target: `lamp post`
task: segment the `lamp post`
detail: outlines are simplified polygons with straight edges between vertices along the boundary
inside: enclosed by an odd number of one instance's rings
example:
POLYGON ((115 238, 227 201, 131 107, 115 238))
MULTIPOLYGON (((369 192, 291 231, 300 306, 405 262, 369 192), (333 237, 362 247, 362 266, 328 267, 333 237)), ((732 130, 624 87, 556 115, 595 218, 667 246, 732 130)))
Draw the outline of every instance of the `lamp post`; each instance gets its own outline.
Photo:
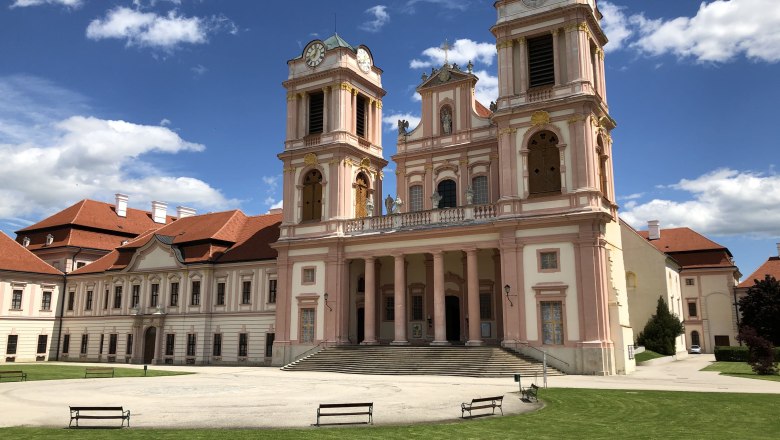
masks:
POLYGON ((510 298, 509 297, 509 293, 511 289, 510 285, 505 285, 504 288, 505 294, 507 301, 511 304, 509 305, 513 307, 513 303, 512 303, 510 298))
POLYGON ((328 293, 324 293, 323 298, 324 296, 325 305, 331 312, 332 310, 332 309, 328 303, 328 293))

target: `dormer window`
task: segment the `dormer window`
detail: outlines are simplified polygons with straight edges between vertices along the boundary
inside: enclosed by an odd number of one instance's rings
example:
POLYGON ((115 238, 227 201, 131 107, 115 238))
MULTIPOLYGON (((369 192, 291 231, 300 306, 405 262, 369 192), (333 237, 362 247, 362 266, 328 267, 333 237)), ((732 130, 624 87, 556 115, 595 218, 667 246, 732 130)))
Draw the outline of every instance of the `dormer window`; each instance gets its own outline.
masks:
POLYGON ((123 240, 121 243, 122 247, 123 246, 129 243, 129 240, 123 240))
POLYGON ((47 246, 52 244, 54 238, 52 234, 48 234, 46 237, 46 239, 45 243, 47 246))
POLYGON ((25 236, 23 239, 22 243, 25 248, 30 246, 30 238, 25 236))

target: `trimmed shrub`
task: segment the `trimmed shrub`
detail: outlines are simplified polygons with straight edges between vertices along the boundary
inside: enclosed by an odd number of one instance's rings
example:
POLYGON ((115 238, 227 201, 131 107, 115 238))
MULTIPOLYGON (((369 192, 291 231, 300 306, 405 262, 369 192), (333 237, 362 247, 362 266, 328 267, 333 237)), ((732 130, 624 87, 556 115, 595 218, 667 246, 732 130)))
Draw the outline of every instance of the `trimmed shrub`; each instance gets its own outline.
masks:
MULTIPOLYGON (((716 361, 729 362, 748 362, 749 358, 749 348, 746 346, 716 346, 714 352, 716 361)), ((776 361, 780 361, 780 347, 776 347, 774 350, 774 358, 776 361)))

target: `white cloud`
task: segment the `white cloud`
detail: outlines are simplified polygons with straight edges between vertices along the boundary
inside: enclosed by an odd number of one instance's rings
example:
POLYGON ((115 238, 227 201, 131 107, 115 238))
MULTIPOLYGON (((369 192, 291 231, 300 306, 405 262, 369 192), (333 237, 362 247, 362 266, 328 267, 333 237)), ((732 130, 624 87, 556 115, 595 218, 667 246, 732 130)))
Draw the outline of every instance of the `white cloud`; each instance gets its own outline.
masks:
POLYGON ((283 207, 283 200, 281 199, 276 202, 272 204, 269 206, 269 210, 276 209, 282 209, 283 207))
POLYGON ((717 0, 701 3, 696 14, 691 17, 682 16, 669 19, 649 19, 643 13, 626 16, 622 8, 608 2, 600 2, 600 8, 605 16, 603 23, 608 37, 614 42, 605 47, 606 51, 628 47, 650 56, 671 54, 683 59, 692 59, 698 62, 729 62, 742 55, 752 60, 774 63, 780 61, 780 11, 777 0, 717 0))
POLYGON ((435 5, 437 8, 447 10, 454 10, 465 11, 469 6, 470 2, 467 0, 408 0, 403 8, 404 12, 412 14, 416 12, 415 6, 419 4, 424 3, 435 5))
POLYGON ((186 17, 179 15, 176 10, 169 11, 167 15, 160 15, 154 12, 144 12, 121 6, 108 11, 103 19, 94 19, 88 26, 86 32, 87 37, 94 40, 109 39, 124 39, 128 46, 148 47, 166 50, 172 50, 183 44, 202 44, 207 42, 209 34, 222 30, 226 30, 233 35, 238 32, 237 26, 224 16, 212 16, 207 18, 197 17, 186 17))
POLYGON ((385 131, 389 132, 396 131, 397 133, 398 125, 398 120, 405 120, 409 122, 409 126, 408 131, 412 131, 418 125, 421 120, 419 116, 414 115, 410 113, 391 113, 393 114, 384 115, 382 119, 383 122, 386 126, 385 131))
POLYGON ((778 175, 728 169, 719 169, 690 180, 684 179, 668 187, 686 193, 684 200, 655 199, 645 203, 638 203, 635 199, 628 203, 620 214, 622 218, 637 228, 645 227, 648 220, 659 219, 663 227, 677 227, 686 226, 704 234, 723 235, 744 235, 756 237, 780 237, 780 224, 777 220, 780 216, 780 179, 778 175))
POLYGON ((641 193, 635 193, 625 196, 618 196, 617 199, 620 200, 633 200, 641 198, 645 193, 643 192, 639 192, 641 193))
POLYGON ((170 125, 171 123, 170 119, 164 118, 160 121, 159 125, 165 127, 170 125))
POLYGON ((599 9, 602 13, 603 17, 601 24, 603 30, 607 36, 609 41, 604 47, 605 52, 609 52, 623 48, 625 40, 634 33, 630 28, 629 18, 623 11, 625 7, 615 5, 607 1, 599 2, 599 9))
POLYGON ((390 16, 385 5, 376 5, 366 10, 365 13, 371 15, 372 19, 360 24, 359 29, 369 32, 378 32, 390 20, 390 16))
MULTIPOLYGON (((25 136, 29 132, 21 131, 15 136, 6 136, 0 131, 0 211, 0 219, 38 217, 63 208, 80 199, 112 200, 113 194, 119 192, 129 194, 132 201, 162 200, 207 209, 224 209, 238 204, 237 200, 227 199, 219 190, 196 178, 172 175, 144 160, 145 154, 182 154, 203 151, 204 145, 183 140, 178 134, 163 126, 142 125, 120 120, 106 120, 91 116, 70 116, 59 119, 51 116, 67 113, 66 107, 52 109, 48 115, 38 116, 35 129, 39 136, 25 136)), ((10 114, 2 110, 4 104, 0 104, 0 125, 17 126, 32 118, 27 113, 34 114, 54 102, 50 99, 39 99, 20 88, 15 96, 22 103, 17 114, 10 114)), ((2 94, 10 85, 33 87, 37 84, 46 84, 48 89, 54 91, 53 96, 69 96, 68 92, 42 80, 0 77, 0 102, 4 101, 2 94)), ((16 100, 5 104, 13 107, 16 100)))
MULTIPOLYGON (((481 43, 468 39, 457 39, 448 51, 447 56, 449 62, 465 66, 471 61, 474 63, 481 63, 487 65, 492 65, 493 61, 497 54, 495 44, 486 42, 481 43)), ((410 68, 414 69, 434 67, 438 68, 444 64, 445 58, 445 51, 440 47, 431 47, 424 50, 421 54, 428 59, 413 59, 410 63, 410 68)))
POLYGON ((479 79, 475 87, 475 99, 487 107, 489 103, 497 100, 498 94, 498 77, 492 75, 488 72, 484 70, 476 71, 474 73, 479 79))
POLYGON ((270 189, 274 190, 277 188, 279 180, 279 176, 263 176, 262 179, 263 183, 270 189))
POLYGON ((201 76, 205 74, 208 70, 205 66, 199 64, 189 69, 197 76, 201 76))
POLYGON ((80 7, 83 3, 83 0, 15 0, 10 6, 10 8, 23 7, 37 6, 47 4, 62 5, 67 7, 74 8, 80 7))

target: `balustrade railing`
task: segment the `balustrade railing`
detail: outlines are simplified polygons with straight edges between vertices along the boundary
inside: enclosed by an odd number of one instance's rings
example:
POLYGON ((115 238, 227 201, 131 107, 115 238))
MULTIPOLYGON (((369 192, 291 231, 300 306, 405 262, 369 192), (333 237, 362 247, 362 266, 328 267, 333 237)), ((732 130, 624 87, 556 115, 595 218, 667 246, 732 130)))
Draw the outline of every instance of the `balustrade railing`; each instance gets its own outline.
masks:
POLYGON ((357 233, 423 226, 455 224, 472 221, 485 221, 497 217, 497 209, 495 205, 471 205, 453 208, 419 211, 347 220, 343 221, 341 230, 345 233, 352 234, 357 233))

